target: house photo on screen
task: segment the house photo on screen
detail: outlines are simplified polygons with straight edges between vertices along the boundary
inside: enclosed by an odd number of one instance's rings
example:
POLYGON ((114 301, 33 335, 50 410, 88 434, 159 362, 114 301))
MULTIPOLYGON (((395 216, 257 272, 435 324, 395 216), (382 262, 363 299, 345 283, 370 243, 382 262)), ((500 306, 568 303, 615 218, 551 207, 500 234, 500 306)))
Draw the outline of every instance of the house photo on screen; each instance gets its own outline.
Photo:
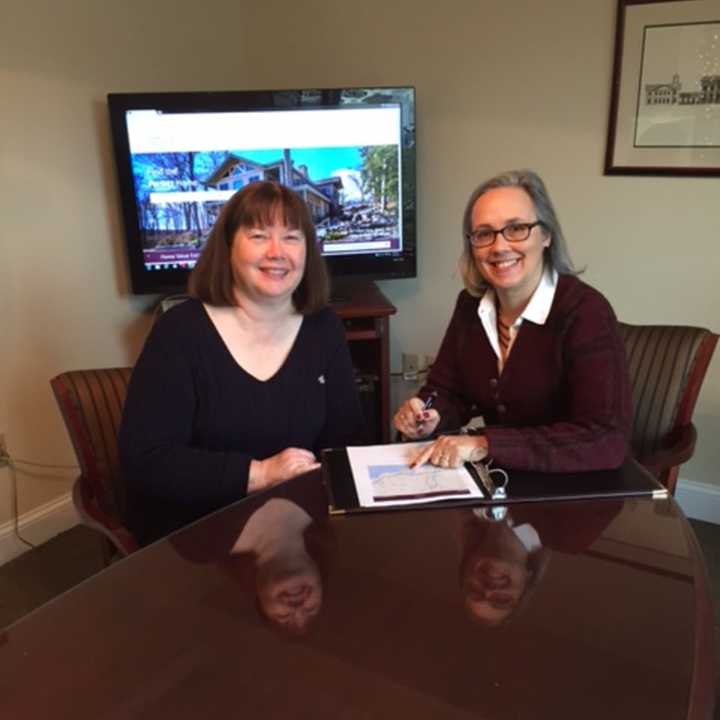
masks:
POLYGON ((382 261, 399 276, 414 274, 414 138, 411 89, 355 89, 336 92, 329 100, 327 92, 175 94, 170 104, 164 95, 109 96, 133 284, 136 290, 154 285, 148 278, 180 277, 195 265, 224 203, 236 192, 253 181, 272 180, 292 188, 304 199, 314 219, 319 247, 337 276, 352 263, 368 269, 368 276, 384 277, 382 261))

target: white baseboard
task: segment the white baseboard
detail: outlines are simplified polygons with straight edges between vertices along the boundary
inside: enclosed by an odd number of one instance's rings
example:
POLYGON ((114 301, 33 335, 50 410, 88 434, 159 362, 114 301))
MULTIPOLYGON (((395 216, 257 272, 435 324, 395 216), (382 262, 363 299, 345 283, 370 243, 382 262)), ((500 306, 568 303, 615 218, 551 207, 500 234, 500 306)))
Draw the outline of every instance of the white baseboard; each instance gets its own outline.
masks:
MULTIPOLYGON (((69 493, 24 514, 19 518, 18 529, 23 538, 34 545, 40 545, 60 533, 75 526, 81 521, 73 505, 71 494, 69 493)), ((13 522, 9 521, 0 525, 0 566, 31 549, 16 537, 13 522)))
POLYGON ((711 523, 720 524, 720 486, 686 480, 680 478, 676 487, 675 499, 681 507, 687 517, 711 523))

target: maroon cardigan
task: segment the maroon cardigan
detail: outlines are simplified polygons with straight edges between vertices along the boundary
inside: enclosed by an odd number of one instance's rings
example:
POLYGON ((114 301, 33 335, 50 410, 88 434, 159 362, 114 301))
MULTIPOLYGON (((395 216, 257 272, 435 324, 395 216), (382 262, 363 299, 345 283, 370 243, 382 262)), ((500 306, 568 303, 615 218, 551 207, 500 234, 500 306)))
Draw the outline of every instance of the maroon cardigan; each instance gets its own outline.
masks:
POLYGON ((628 374, 623 347, 612 308, 600 293, 573 276, 561 275, 546 324, 538 325, 528 320, 523 320, 502 373, 498 377, 497 358, 488 340, 477 313, 479 299, 461 291, 436 361, 420 394, 424 399, 433 389, 439 394, 433 404, 441 416, 440 431, 453 431, 476 415, 484 415, 490 455, 498 467, 545 472, 571 472, 616 468, 622 463, 629 451, 628 441, 631 422, 631 404, 628 374))

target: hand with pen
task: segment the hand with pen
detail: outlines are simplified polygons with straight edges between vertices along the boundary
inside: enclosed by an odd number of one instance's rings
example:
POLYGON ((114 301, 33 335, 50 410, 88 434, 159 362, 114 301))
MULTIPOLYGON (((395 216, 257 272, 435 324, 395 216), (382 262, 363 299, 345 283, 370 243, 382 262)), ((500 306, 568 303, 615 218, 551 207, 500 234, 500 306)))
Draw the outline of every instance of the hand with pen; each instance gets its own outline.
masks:
POLYGON ((418 397, 414 397, 408 400, 400 406, 395 415, 393 421, 394 426, 405 438, 415 440, 426 438, 433 434, 440 421, 440 416, 437 410, 431 408, 437 393, 433 392, 424 401, 418 397))
MULTIPOLYGON (((440 467, 458 467, 466 462, 475 462, 483 459, 488 453, 487 439, 482 436, 454 435, 445 435, 439 437, 431 444, 421 450, 410 462, 410 467, 417 467, 427 462, 440 467)), ((440 421, 440 413, 431 407, 437 393, 432 392, 424 402, 418 397, 414 397, 402 404, 394 416, 394 426, 405 438, 416 440, 426 438, 433 434, 440 421)))

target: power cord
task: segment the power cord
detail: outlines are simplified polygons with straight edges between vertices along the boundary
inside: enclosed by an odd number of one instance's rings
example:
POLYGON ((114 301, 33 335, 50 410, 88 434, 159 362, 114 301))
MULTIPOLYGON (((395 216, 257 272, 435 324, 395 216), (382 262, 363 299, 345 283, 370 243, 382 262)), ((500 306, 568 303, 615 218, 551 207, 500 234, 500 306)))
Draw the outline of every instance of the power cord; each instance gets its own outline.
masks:
MULTIPOLYGON (((12 458, 5 453, 6 458, 15 464, 29 465, 29 466, 52 469, 59 469, 66 470, 64 469, 79 470, 79 465, 75 464, 66 465, 38 463, 20 458, 12 458)), ((0 460, 3 460, 2 456, 0 456, 0 460)))
POLYGON ((38 547, 20 534, 19 524, 18 487, 17 475, 22 474, 32 477, 57 480, 68 478, 44 473, 32 472, 18 467, 18 464, 47 469, 57 469, 62 470, 79 469, 79 465, 66 465, 39 463, 10 456, 5 448, 0 447, 0 468, 7 467, 9 471, 11 483, 11 504, 13 527, 14 534, 18 540, 31 549, 38 547))
POLYGON ((15 465, 5 452, 7 467, 9 468, 11 483, 11 505, 13 525, 13 530, 16 537, 23 544, 32 549, 36 548, 37 546, 24 538, 20 532, 19 525, 18 490, 17 475, 15 465))

